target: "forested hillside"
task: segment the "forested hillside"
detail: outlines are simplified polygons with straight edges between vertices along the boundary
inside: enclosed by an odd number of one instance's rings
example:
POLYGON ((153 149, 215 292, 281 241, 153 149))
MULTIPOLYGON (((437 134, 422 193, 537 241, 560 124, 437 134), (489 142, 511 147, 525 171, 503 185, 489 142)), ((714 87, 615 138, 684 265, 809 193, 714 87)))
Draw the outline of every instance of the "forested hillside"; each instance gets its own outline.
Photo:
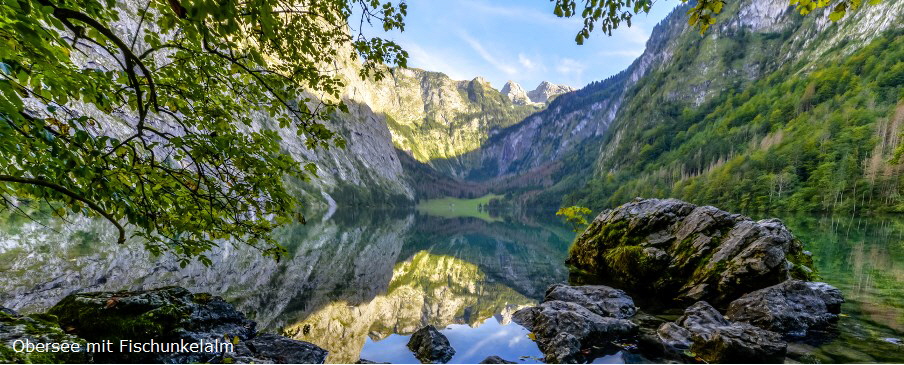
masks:
POLYGON ((685 23, 688 5, 680 6, 654 29, 645 52, 626 71, 556 99, 549 108, 498 134, 480 150, 482 164, 471 172, 471 179, 484 180, 503 176, 548 174, 548 179, 533 179, 539 183, 514 189, 523 205, 583 205, 596 209, 619 205, 636 197, 672 197, 748 211, 781 209, 811 211, 853 210, 902 211, 901 164, 895 157, 903 127, 904 107, 902 88, 904 46, 901 39, 904 1, 892 0, 859 10, 836 24, 824 14, 803 17, 783 0, 769 1, 746 1, 726 4, 718 24, 703 35, 685 23))
MULTIPOLYGON (((666 196, 722 206, 734 206, 744 210, 788 209, 813 211, 854 210, 901 211, 904 207, 900 193, 902 187, 901 162, 897 160, 904 116, 904 30, 898 29, 887 33, 851 55, 827 54, 817 69, 799 73, 799 65, 788 65, 744 88, 722 93, 697 107, 677 102, 666 102, 666 95, 655 92, 638 92, 629 110, 633 123, 620 131, 621 144, 612 134, 607 141, 614 144, 598 164, 599 174, 583 189, 571 195, 568 199, 593 206, 615 206, 636 196, 666 196)), ((747 45, 763 41, 769 35, 744 34, 733 38, 735 49, 743 51, 747 45)), ((641 85, 651 90, 651 85, 668 82, 668 74, 663 72, 652 76, 641 85)), ((723 57, 739 57, 734 52, 723 57)))

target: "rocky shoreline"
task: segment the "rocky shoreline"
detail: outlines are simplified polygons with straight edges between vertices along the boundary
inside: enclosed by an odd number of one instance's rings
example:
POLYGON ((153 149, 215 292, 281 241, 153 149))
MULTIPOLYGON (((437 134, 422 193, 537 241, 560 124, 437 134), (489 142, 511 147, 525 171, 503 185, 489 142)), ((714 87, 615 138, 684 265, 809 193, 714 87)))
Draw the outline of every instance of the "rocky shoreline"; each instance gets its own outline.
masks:
MULTIPOLYGON (((540 304, 514 312, 513 321, 528 329, 548 363, 581 363, 621 351, 629 362, 783 363, 789 356, 789 344, 832 331, 844 300, 839 290, 825 283, 815 282, 810 256, 782 222, 775 219, 756 221, 707 206, 699 207, 679 200, 638 200, 600 214, 571 246, 568 261, 575 273, 571 285, 557 284, 550 286, 540 304)), ((256 324, 217 295, 192 293, 178 286, 144 291, 100 292, 72 294, 42 314, 21 315, 9 309, 0 309, 0 363, 324 363, 328 351, 310 343, 257 331, 256 324), (86 351, 89 343, 151 342, 161 343, 226 344, 230 346, 187 351, 151 352, 109 351, 86 351), (78 345, 83 351, 22 353, 12 350, 16 342, 78 345)), ((456 354, 446 337, 430 325, 413 333, 407 346, 422 363, 446 363, 456 354)), ((492 355, 481 363, 513 363, 492 355)))

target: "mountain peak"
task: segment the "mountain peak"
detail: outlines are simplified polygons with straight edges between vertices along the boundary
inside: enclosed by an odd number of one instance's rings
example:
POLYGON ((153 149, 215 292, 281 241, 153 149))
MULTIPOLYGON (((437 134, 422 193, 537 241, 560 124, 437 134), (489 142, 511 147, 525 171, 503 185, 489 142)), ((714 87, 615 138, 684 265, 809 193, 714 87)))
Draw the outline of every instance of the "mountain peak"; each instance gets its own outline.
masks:
POLYGON ((532 102, 537 103, 545 103, 547 102, 556 96, 576 90, 569 86, 556 84, 546 81, 542 81, 534 90, 527 93, 527 95, 532 102))
POLYGON ((521 105, 526 105, 532 103, 525 90, 517 83, 513 81, 509 80, 503 87, 500 92, 508 97, 514 104, 521 105))

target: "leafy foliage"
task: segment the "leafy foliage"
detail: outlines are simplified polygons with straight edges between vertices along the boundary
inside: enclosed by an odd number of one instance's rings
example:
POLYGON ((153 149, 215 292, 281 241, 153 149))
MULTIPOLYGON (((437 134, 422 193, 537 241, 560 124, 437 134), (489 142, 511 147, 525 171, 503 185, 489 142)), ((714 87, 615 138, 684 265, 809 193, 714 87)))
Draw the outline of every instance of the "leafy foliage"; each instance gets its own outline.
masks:
MULTIPOLYGON (((599 28, 603 33, 611 36, 612 30, 617 28, 623 23, 630 27, 633 16, 642 13, 648 13, 655 1, 651 0, 584 0, 580 15, 583 19, 584 25, 575 38, 576 43, 580 45, 588 38, 595 28, 599 28)), ((843 18, 847 12, 859 8, 864 0, 790 0, 790 5, 795 5, 801 14, 805 15, 819 8, 831 7, 831 11, 829 16, 832 21, 837 21, 843 18)), ((696 0, 688 13, 688 24, 697 27, 702 35, 712 25, 716 23, 716 18, 722 11, 726 3, 724 0, 696 0)), ((555 1, 554 14, 560 17, 571 17, 578 14, 578 0, 549 0, 555 1)), ((876 4, 881 0, 867 0, 871 4, 876 4)), ((685 3, 689 0, 680 0, 685 3)))
POLYGON ((557 216, 563 216, 568 223, 572 225, 573 231, 580 232, 584 227, 588 225, 587 215, 593 212, 588 208, 579 206, 561 207, 556 213, 557 216))
POLYGON ((332 64, 363 59, 360 77, 381 77, 384 63, 404 66, 408 55, 396 43, 351 32, 347 25, 356 8, 360 9, 360 22, 380 21, 385 30, 403 29, 406 4, 369 0, 286 1, 282 0, 223 1, 187 0, 151 0, 142 4, 109 0, 17 0, 0 3, 0 194, 7 208, 14 209, 24 201, 52 201, 58 215, 68 211, 104 217, 117 227, 122 243, 128 234, 144 238, 147 248, 156 254, 168 249, 183 257, 183 265, 193 256, 209 263, 202 253, 223 240, 243 242, 277 258, 283 250, 268 234, 278 225, 300 217, 300 209, 285 187, 286 179, 305 179, 316 173, 316 165, 296 161, 281 150, 280 135, 255 123, 256 119, 274 120, 280 129, 295 130, 309 148, 343 147, 346 141, 322 124, 331 114, 348 110, 339 97, 344 84, 332 64))

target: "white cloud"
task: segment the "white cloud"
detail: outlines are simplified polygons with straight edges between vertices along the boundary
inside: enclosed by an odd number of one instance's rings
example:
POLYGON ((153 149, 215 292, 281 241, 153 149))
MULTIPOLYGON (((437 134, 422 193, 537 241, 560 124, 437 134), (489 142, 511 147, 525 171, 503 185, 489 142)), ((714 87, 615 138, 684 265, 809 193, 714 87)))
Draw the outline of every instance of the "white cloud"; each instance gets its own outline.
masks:
POLYGON ((568 58, 562 58, 556 67, 556 71, 564 75, 571 75, 578 76, 582 74, 586 68, 585 64, 576 60, 568 58))
POLYGON ((521 65, 525 70, 530 71, 546 71, 546 67, 544 66, 542 62, 534 58, 529 57, 522 53, 518 53, 518 60, 521 65))
POLYGON ((500 71, 508 75, 514 75, 518 73, 517 69, 509 64, 498 59, 488 51, 486 49, 479 41, 462 31, 460 35, 463 40, 485 61, 500 71))

